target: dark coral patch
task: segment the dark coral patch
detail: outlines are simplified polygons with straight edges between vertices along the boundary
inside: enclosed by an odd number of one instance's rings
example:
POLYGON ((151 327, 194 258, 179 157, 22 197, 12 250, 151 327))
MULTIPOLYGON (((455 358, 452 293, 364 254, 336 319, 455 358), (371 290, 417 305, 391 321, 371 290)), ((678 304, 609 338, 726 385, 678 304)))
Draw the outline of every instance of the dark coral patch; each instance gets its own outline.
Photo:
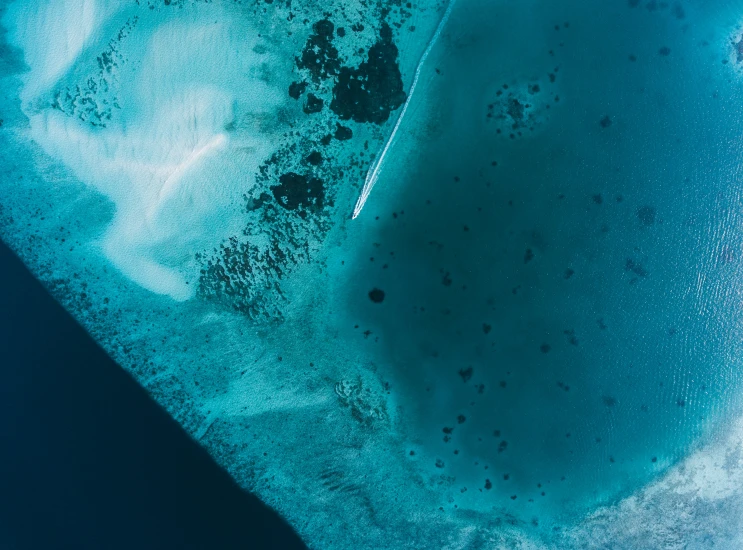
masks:
POLYGON ((522 103, 515 97, 510 97, 507 104, 507 114, 511 117, 515 124, 519 125, 522 124, 525 118, 525 111, 526 105, 522 103))
POLYGON ((340 69, 340 61, 338 57, 338 51, 332 43, 334 32, 334 24, 326 18, 317 22, 313 26, 313 33, 308 39, 300 57, 296 59, 296 66, 300 69, 307 69, 311 74, 313 81, 318 82, 332 76, 337 75, 340 69))
POLYGON ((401 106, 406 98, 398 62, 398 50, 392 39, 392 31, 387 23, 383 23, 380 32, 380 38, 369 50, 367 60, 361 63, 356 69, 345 67, 340 69, 337 82, 333 89, 333 98, 329 108, 343 120, 353 120, 360 123, 370 122, 380 124, 387 121, 391 112, 401 106))
POLYGON ((607 407, 613 407, 617 402, 616 398, 612 396, 608 395, 604 395, 603 397, 602 395, 602 400, 603 404, 607 407))
POLYGON ((305 90, 307 86, 307 82, 292 82, 289 87, 289 96, 294 99, 298 100, 301 95, 305 90))
POLYGON ((310 164, 314 166, 317 166, 321 164, 322 160, 322 154, 318 151, 313 151, 306 157, 306 161, 310 164))
POLYGON ((733 43, 737 57, 736 62, 740 64, 743 60, 743 35, 739 40, 738 42, 733 43))
POLYGON ((334 134, 335 139, 342 141, 348 140, 353 137, 353 133, 351 128, 342 125, 336 122, 336 130, 334 134))
POLYGON ((276 201, 284 208, 288 210, 295 210, 301 206, 306 207, 314 206, 320 208, 323 206, 324 194, 324 186, 322 181, 318 178, 311 178, 292 172, 280 175, 279 180, 280 184, 272 187, 271 190, 276 201))
POLYGON ((628 257, 625 264, 625 269, 641 277, 646 277, 648 274, 647 270, 638 262, 628 257))
POLYGON ((371 301, 375 303, 381 303, 384 301, 385 295, 384 291, 380 289, 375 288, 369 291, 368 295, 371 301))
POLYGON ((324 100, 318 97, 311 93, 308 93, 307 97, 307 101, 303 107, 303 111, 307 114, 311 114, 320 112, 324 105, 324 100))
POLYGON ((469 381, 472 377, 473 373, 473 368, 471 367, 466 368, 468 369, 461 369, 459 370, 459 374, 462 379, 465 383, 469 381))
POLYGON ((637 210, 637 216, 639 220, 642 224, 646 226, 650 226, 654 225, 656 217, 656 208, 649 206, 644 206, 637 210))

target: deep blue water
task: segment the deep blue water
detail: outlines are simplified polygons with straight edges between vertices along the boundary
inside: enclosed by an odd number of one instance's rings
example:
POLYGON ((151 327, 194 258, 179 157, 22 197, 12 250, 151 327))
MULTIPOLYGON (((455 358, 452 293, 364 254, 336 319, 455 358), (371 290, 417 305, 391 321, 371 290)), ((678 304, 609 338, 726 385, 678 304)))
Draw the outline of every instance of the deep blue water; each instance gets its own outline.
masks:
POLYGON ((124 372, 46 292, 12 253, 0 243, 0 425, 0 548, 6 550, 174 548, 184 549, 225 548, 305 548, 291 528, 256 498, 245 492, 124 372))

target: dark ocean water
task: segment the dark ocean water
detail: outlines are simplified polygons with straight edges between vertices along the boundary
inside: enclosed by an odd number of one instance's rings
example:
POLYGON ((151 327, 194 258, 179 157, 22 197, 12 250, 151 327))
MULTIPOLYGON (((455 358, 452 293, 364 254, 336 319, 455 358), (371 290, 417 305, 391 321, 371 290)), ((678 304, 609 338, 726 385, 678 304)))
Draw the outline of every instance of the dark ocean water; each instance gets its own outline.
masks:
POLYGON ((246 493, 124 372, 46 292, 10 251, 0 243, 0 450, 0 547, 4 550, 175 548, 305 548, 289 526, 253 496, 246 493))

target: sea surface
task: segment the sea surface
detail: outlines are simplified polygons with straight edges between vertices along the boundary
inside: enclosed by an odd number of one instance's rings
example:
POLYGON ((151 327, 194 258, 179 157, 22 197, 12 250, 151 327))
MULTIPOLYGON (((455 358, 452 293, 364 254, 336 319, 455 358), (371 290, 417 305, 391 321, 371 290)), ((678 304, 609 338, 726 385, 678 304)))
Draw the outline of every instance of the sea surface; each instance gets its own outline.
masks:
POLYGON ((281 513, 311 548, 737 548, 743 545, 743 413, 741 397, 742 195, 743 3, 739 0, 500 0, 325 2, 17 0, 3 3, 0 57, 0 234, 42 282, 104 348, 245 488, 281 513))

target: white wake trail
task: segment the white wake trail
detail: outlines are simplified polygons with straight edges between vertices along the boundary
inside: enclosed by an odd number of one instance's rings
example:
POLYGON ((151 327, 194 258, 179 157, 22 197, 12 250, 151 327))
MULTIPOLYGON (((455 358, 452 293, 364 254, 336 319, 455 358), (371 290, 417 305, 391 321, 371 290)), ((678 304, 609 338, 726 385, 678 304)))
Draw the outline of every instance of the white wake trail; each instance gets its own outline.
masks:
POLYGON ((391 147, 393 141, 405 115, 414 93, 421 71, 426 59, 439 37, 449 17, 456 0, 450 0, 446 10, 443 15, 434 33, 422 55, 416 67, 414 78, 408 93, 407 98, 392 130, 379 156, 372 164, 368 170, 362 190, 354 208, 352 219, 356 218, 362 210, 380 174, 385 157, 391 147))

